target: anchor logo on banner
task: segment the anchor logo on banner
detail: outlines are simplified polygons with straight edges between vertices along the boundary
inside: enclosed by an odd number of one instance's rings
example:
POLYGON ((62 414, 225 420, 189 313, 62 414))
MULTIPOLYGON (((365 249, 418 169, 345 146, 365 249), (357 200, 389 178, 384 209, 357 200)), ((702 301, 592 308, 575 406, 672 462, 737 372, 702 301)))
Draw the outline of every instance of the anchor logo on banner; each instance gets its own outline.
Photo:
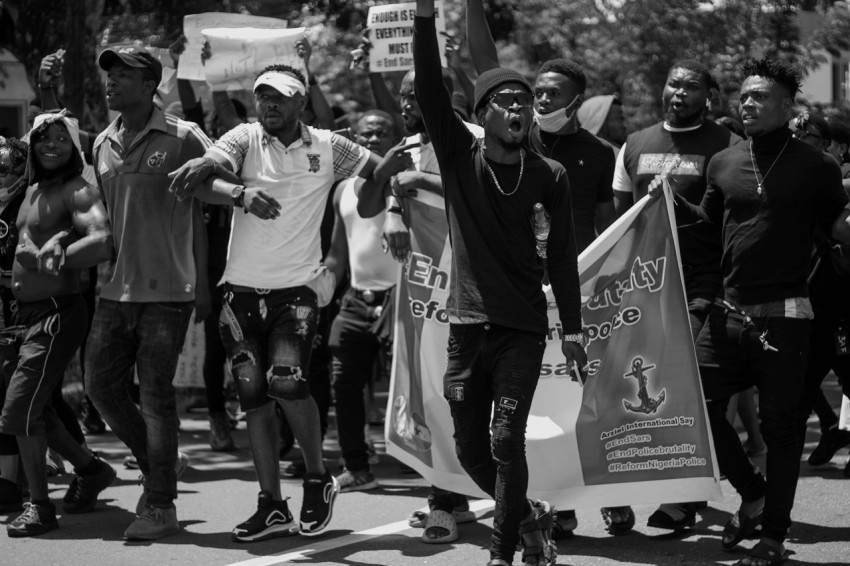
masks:
POLYGON ((639 389, 637 394, 640 404, 636 404, 623 398, 623 404, 626 410, 637 413, 650 414, 655 413, 665 401, 666 397, 666 387, 654 398, 650 397, 647 390, 648 378, 644 373, 655 368, 655 365, 644 366, 645 361, 641 356, 637 356, 632 360, 631 371, 623 375, 624 378, 634 377, 638 382, 639 389))

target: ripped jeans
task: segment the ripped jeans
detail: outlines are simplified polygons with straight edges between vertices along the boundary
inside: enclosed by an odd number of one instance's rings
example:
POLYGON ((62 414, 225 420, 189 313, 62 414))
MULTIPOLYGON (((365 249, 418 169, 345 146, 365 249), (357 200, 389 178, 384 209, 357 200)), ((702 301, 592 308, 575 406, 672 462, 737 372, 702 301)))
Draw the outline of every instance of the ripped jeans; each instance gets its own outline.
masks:
POLYGON ((242 409, 246 411, 258 408, 274 399, 305 399, 309 397, 308 371, 312 347, 317 328, 318 309, 316 294, 312 289, 302 286, 279 290, 236 291, 226 284, 222 310, 219 321, 219 330, 230 365, 242 409))
POLYGON ((495 500, 494 524, 490 550, 492 559, 500 558, 510 562, 516 546, 520 540, 519 527, 521 520, 531 511, 526 498, 528 471, 525 450, 525 432, 533 396, 538 382, 545 345, 545 336, 488 323, 478 324, 451 324, 448 342, 448 363, 444 380, 444 395, 450 406, 454 427, 454 436, 459 462, 476 485, 495 500))

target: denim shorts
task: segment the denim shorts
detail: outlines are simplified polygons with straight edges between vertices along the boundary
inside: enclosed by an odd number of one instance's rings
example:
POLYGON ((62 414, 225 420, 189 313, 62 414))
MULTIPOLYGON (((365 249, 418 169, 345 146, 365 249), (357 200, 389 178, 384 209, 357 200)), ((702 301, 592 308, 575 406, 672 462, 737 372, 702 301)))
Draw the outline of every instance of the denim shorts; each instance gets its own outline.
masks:
POLYGON ((264 291, 234 291, 225 287, 225 299, 219 321, 219 330, 229 361, 242 408, 246 410, 256 409, 273 399, 305 399, 309 397, 308 371, 313 342, 317 331, 318 309, 316 293, 305 285, 288 289, 264 291))

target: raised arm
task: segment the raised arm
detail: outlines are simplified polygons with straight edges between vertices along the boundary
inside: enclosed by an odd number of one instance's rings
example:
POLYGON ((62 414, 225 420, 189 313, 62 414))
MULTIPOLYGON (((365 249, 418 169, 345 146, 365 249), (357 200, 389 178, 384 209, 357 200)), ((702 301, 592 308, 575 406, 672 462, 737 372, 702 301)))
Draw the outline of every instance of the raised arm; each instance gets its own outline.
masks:
POLYGON ((315 126, 322 129, 332 130, 335 129, 335 124, 332 110, 321 88, 315 78, 310 67, 310 60, 312 53, 312 46, 306 37, 296 42, 296 49, 299 56, 303 59, 305 69, 309 77, 308 84, 308 88, 310 100, 316 120, 315 126))
POLYGON ((470 55, 477 74, 499 66, 495 42, 487 23, 482 0, 467 0, 467 40, 469 45, 470 55))
POLYGON ((475 121, 471 106, 474 99, 474 83, 463 67, 459 51, 460 47, 454 37, 448 33, 442 32, 446 37, 446 59, 449 67, 453 73, 457 82, 456 91, 459 86, 467 101, 467 107, 466 109, 471 121, 475 121))
POLYGON ((38 74, 38 85, 42 109, 45 111, 54 110, 62 108, 55 91, 55 82, 61 75, 64 56, 64 50, 60 49, 55 52, 44 57, 41 61, 38 74))

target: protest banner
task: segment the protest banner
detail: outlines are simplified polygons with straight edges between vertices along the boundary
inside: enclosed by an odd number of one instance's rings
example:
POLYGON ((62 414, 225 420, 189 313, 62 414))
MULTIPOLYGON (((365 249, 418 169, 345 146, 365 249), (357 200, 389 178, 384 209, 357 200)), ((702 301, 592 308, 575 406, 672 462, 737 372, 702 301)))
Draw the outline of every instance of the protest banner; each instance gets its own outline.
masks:
MULTIPOLYGON (((369 54, 370 69, 374 72, 407 71, 413 67, 412 45, 414 16, 416 12, 416 2, 374 6, 370 7, 367 16, 367 27, 369 38, 372 44, 369 54)), ((447 66, 445 58, 445 22, 442 0, 436 0, 435 5, 435 21, 443 67, 447 66)))
MULTIPOLYGON (((574 508, 722 499, 690 331, 670 198, 646 199, 636 204, 579 257, 584 322, 589 332, 588 353, 590 376, 584 387, 571 379, 560 345, 563 334, 552 292, 547 288, 550 327, 545 354, 527 428, 527 455, 530 475, 529 496, 549 500, 560 508, 574 508)), ((401 275, 397 296, 394 362, 386 420, 387 453, 410 466, 438 487, 477 496, 483 495, 461 469, 455 455, 451 415, 442 391, 442 377, 446 367, 447 319, 445 310, 451 260, 444 210, 409 198, 410 227, 413 252, 401 275)))
POLYGON ((207 82, 213 91, 228 90, 254 90, 254 81, 262 70, 270 65, 289 65, 304 72, 304 79, 308 78, 303 61, 295 49, 295 43, 306 36, 306 28, 279 29, 228 28, 203 29, 203 35, 209 41, 211 56, 206 63, 207 82))
POLYGON ((177 76, 181 79, 200 81, 206 81, 205 69, 201 56, 205 39, 201 30, 207 29, 224 28, 284 29, 288 27, 287 21, 274 18, 228 13, 209 12, 205 13, 186 15, 183 21, 183 32, 186 38, 185 50, 181 56, 177 76))
POLYGON ((286 64, 302 71, 307 79, 307 75, 302 58, 298 56, 295 45, 297 41, 306 37, 306 28, 279 29, 228 28, 203 29, 202 33, 210 45, 211 57, 205 62, 206 80, 213 91, 230 90, 253 90, 253 82, 262 69, 273 64, 286 64))

